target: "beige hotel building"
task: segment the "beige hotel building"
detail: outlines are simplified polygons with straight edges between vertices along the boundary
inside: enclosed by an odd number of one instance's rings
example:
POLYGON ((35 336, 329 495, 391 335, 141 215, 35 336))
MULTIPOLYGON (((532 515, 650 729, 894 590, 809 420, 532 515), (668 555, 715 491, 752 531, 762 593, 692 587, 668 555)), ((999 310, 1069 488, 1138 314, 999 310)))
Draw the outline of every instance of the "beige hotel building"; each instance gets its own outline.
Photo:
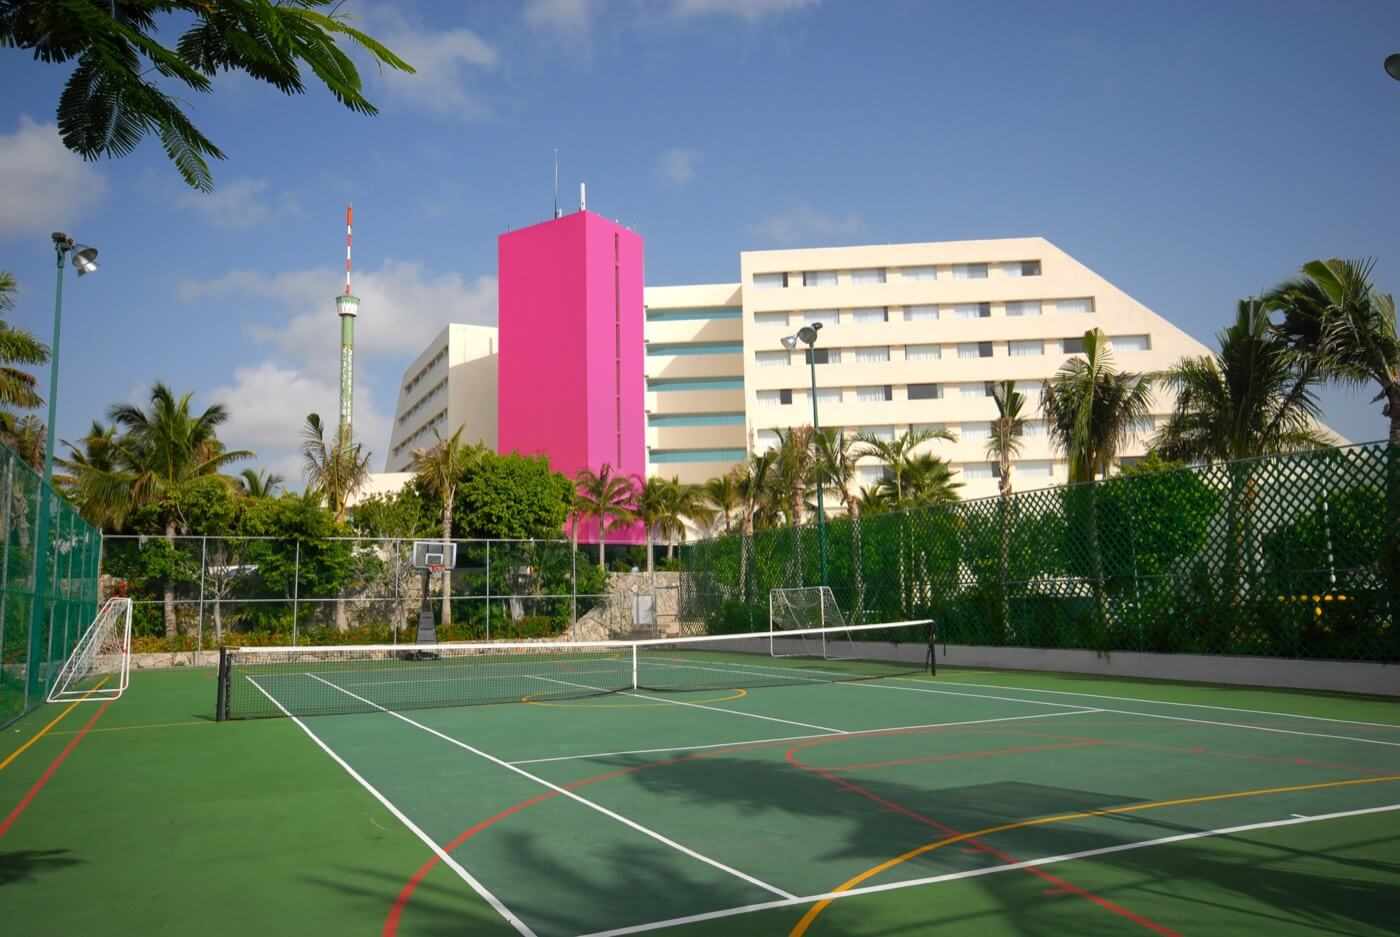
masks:
MULTIPOLYGON (((996 410, 989 384, 1011 379, 1027 397, 1025 446, 1013 469, 1017 491, 1065 482, 1066 461, 1051 448, 1038 407, 1040 386, 1081 344, 1084 331, 1097 327, 1109 335, 1116 364, 1121 370, 1153 372, 1208 349, 1043 238, 987 240, 742 252, 739 259, 740 282, 645 288, 648 471, 700 483, 776 443, 776 430, 811 423, 810 371, 802 348, 789 353, 781 341, 805 324, 820 322, 816 375, 820 425, 890 438, 909 429, 946 428, 958 441, 930 441, 925 449, 952 462, 966 498, 996 494, 996 470, 984 451, 996 410)), ((414 448, 465 425, 465 437, 495 444, 495 399, 486 390, 494 372, 492 329, 452 325, 406 370, 385 469, 406 470, 414 448)), ((1171 398, 1159 388, 1153 410, 1123 458, 1141 457, 1147 440, 1170 412, 1171 398)), ((874 486, 885 468, 868 458, 859 466, 858 486, 874 486)))

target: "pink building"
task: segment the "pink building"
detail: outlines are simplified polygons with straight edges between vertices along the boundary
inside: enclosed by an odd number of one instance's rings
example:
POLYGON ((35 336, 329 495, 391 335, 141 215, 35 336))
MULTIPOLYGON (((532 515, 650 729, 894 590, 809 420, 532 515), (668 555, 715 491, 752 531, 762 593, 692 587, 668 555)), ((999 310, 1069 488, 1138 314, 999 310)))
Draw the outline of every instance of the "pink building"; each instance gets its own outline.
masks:
MULTIPOLYGON (((591 212, 582 211, 502 235, 498 241, 499 368, 498 373, 498 451, 548 455, 552 469, 571 477, 583 467, 598 471, 605 465, 621 475, 646 477, 643 272, 643 240, 639 235, 591 212)), ((640 528, 609 532, 608 542, 641 542, 640 528)), ((581 528, 580 540, 597 542, 596 523, 581 528)))

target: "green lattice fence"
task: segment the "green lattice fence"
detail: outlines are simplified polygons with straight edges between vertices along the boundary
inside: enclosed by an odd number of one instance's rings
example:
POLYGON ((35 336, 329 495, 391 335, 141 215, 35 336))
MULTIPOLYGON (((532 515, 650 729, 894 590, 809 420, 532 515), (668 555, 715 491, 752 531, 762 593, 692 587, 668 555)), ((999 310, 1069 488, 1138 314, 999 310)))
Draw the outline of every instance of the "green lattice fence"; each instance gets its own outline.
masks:
POLYGON ((41 480, 40 475, 11 450, 0 445, 0 527, 5 535, 0 547, 0 726, 6 725, 44 701, 48 685, 95 614, 102 534, 82 519, 76 510, 41 480), (45 615, 34 616, 37 525, 43 497, 48 497, 49 525, 45 615))
MULTIPOLYGON (((869 622, 932 616, 947 643, 1391 661, 1400 660, 1395 609, 1400 609, 1400 450, 1372 445, 1126 477, 869 517, 856 522, 841 517, 827 524, 828 583, 852 619, 869 622)), ((717 632, 765 626, 769 588, 820 583, 820 545, 815 525, 719 538, 697 544, 688 552, 681 610, 717 632)))

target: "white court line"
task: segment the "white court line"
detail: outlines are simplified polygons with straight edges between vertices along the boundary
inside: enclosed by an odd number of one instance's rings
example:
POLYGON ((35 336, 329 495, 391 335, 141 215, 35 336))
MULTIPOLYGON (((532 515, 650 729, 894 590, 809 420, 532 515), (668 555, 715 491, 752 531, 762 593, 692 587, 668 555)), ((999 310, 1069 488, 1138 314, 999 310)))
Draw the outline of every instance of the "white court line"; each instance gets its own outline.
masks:
POLYGON ((384 795, 373 786, 310 729, 301 719, 290 712, 250 676, 248 680, 286 716, 292 720, 319 747, 390 812, 397 819, 480 896, 523 937, 536 937, 535 932, 510 910, 418 826, 404 814, 384 795))
POLYGON ((1400 731, 1400 723, 1380 723, 1301 714, 1258 710, 1209 704, 1202 704, 1078 692, 1016 687, 992 684, 982 684, 951 681, 939 678, 938 683, 955 686, 983 687, 1020 692, 1043 693, 1171 706, 1290 718, 1390 729, 1400 731))
POLYGON ((468 744, 416 721, 400 713, 389 710, 370 700, 312 674, 307 675, 384 713, 526 778, 563 796, 583 805, 684 854, 769 892, 787 898, 793 897, 790 893, 699 853, 611 810, 468 744))
MULTIPOLYGON (((629 755, 707 750, 717 748, 737 747, 789 741, 798 741, 832 737, 831 732, 813 735, 806 735, 683 746, 674 746, 650 749, 618 751, 528 759, 516 761, 510 764, 533 764, 575 760, 586 760, 629 755)), ((1042 719, 1095 713, 1101 711, 1096 709, 1077 709, 1071 711, 1033 714, 959 721, 922 724, 849 731, 841 734, 845 737, 855 737, 922 730, 1023 720, 1042 719)))
MULTIPOLYGON (((1125 710, 1108 707, 1098 707, 1099 712, 1130 715, 1134 716, 1271 733, 1320 738, 1400 748, 1400 741, 1391 741, 1362 737, 1347 736, 1248 724, 1199 719, 1181 716, 1125 710)), ((869 686, 888 689, 901 689, 906 691, 1002 700, 1011 698, 926 688, 900 687, 878 684, 847 683, 840 686, 869 686)), ((1037 705, 1062 707, 1070 704, 1024 699, 1018 699, 1013 701, 1037 705)), ((911 680, 914 678, 894 678, 911 680)))
POLYGON ((1387 805, 1306 817, 1299 817, 1200 831, 1052 856, 1009 864, 878 885, 858 887, 846 891, 817 894, 786 900, 771 901, 586 934, 579 937, 618 937, 703 921, 735 916, 771 909, 798 906, 821 901, 833 901, 847 898, 1005 873, 1077 860, 1200 839, 1394 811, 1400 810, 1400 804, 1387 805))
MULTIPOLYGON (((624 691, 620 694, 649 701, 662 702, 679 706, 701 709, 802 727, 820 730, 830 734, 849 734, 844 730, 738 710, 731 710, 713 706, 688 702, 624 691)), ((610 692, 597 687, 538 675, 526 675, 531 679, 540 680, 580 688, 610 692)))

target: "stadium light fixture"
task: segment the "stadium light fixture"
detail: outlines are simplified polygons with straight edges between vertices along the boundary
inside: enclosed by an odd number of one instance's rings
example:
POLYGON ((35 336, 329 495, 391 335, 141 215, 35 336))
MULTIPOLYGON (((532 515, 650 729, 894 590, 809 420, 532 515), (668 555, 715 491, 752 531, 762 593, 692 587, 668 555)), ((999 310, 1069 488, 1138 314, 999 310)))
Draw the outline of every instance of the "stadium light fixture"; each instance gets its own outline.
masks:
MULTIPOLYGON (((795 350, 800 340, 808 346, 807 356, 810 373, 810 389, 812 404, 813 434, 820 433, 815 366, 816 358, 813 349, 822 325, 819 321, 800 328, 796 334, 783 337, 780 342, 789 352, 795 350)), ((827 547, 823 490, 825 485, 820 483, 816 486, 817 492, 817 515, 819 535, 820 569, 820 585, 827 585, 827 547)))
POLYGON ((1387 74, 1395 80, 1400 81, 1400 52, 1389 55, 1384 61, 1384 67, 1387 74))

